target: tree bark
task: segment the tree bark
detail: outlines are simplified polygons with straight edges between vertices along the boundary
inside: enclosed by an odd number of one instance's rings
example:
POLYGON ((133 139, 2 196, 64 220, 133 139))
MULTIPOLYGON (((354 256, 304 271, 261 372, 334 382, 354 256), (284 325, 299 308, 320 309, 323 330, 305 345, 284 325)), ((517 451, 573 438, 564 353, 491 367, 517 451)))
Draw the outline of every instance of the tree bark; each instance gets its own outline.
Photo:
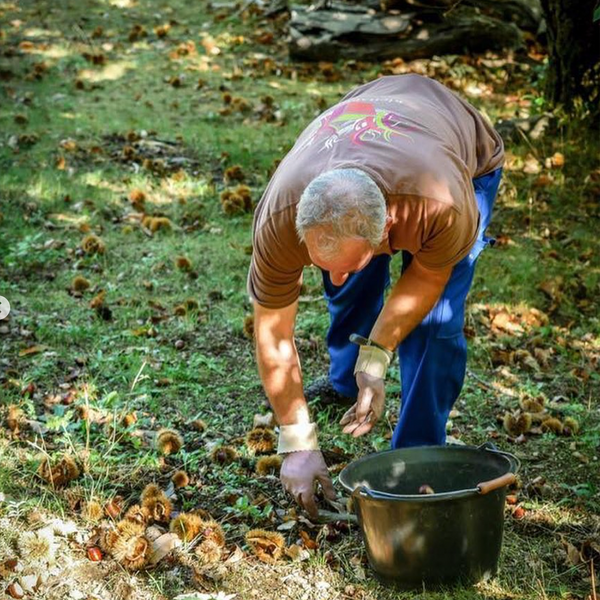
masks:
POLYGON ((578 108, 578 99, 582 100, 591 108, 591 112, 598 116, 600 99, 600 22, 593 23, 593 14, 596 0, 541 0, 547 27, 549 62, 546 84, 546 95, 553 105, 562 105, 569 112, 575 112, 578 108))

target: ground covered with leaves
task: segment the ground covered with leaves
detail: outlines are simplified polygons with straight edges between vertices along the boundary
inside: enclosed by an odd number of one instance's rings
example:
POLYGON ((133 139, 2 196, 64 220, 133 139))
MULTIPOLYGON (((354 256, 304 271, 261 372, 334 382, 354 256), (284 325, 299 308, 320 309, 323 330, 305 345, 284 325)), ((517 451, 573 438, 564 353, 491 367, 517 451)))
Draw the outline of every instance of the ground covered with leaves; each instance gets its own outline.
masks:
MULTIPOLYGON (((600 568, 599 362, 600 356, 598 229, 600 178, 597 139, 584 128, 548 114, 540 88, 545 69, 543 50, 531 41, 527 53, 505 56, 452 56, 410 62, 293 64, 285 57, 286 14, 267 17, 257 5, 124 0, 51 2, 0 2, 0 294, 11 302, 12 313, 0 323, 0 597, 97 599, 228 598, 244 599, 423 598, 424 593, 398 593, 378 585, 371 576, 358 528, 344 510, 325 525, 311 523, 279 489, 272 427, 252 357, 252 323, 245 285, 250 256, 252 211, 274 168, 306 124, 354 85, 382 75, 414 72, 433 76, 467 98, 499 125, 507 141, 507 167, 491 228, 498 244, 482 256, 466 319, 471 359, 465 389, 452 414, 448 433, 464 443, 477 445, 490 440, 522 460, 519 485, 510 491, 499 577, 474 587, 425 593, 427 598, 595 599, 591 586, 600 568)), ((357 441, 341 435, 336 409, 314 409, 327 462, 335 476, 353 458, 388 447, 398 405, 398 373, 393 368, 388 387, 388 412, 374 434, 357 441)), ((307 381, 325 373, 327 317, 317 272, 308 271, 302 296, 297 339, 307 381)))

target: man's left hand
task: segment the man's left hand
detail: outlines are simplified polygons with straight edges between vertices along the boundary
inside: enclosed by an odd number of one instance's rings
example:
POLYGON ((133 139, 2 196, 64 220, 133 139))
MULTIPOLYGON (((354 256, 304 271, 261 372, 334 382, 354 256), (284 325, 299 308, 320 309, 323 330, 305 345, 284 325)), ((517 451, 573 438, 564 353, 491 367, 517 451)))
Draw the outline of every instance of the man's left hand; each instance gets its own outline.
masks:
POLYGON ((356 381, 359 389, 357 401, 344 415, 339 424, 344 427, 343 432, 358 437, 370 431, 384 412, 385 402, 385 384, 384 379, 373 376, 363 372, 356 372, 356 381))

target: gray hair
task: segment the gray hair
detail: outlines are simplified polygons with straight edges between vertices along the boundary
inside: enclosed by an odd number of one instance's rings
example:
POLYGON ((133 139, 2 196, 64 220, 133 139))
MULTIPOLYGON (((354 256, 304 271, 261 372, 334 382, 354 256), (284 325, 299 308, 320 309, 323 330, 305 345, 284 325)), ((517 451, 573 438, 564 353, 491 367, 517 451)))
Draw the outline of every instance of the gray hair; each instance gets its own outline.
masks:
POLYGON ((386 203, 383 194, 373 179, 365 171, 355 168, 328 170, 312 180, 303 192, 297 207, 296 228, 299 237, 304 243, 306 231, 318 227, 325 227, 327 231, 319 239, 319 249, 322 254, 328 257, 335 255, 343 238, 357 238, 366 240, 374 249, 380 245, 383 236, 386 220, 386 203))

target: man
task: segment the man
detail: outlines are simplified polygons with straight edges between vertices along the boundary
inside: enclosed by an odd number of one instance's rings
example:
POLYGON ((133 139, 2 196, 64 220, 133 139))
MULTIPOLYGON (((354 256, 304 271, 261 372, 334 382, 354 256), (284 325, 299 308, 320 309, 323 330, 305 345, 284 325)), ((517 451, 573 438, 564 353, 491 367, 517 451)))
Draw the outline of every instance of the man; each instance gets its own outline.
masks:
POLYGON ((264 387, 280 426, 279 452, 285 454, 280 477, 285 488, 313 516, 317 513, 313 485, 319 481, 328 499, 336 496, 318 445, 316 427, 311 421, 303 389, 300 361, 294 344, 294 327, 303 268, 311 264, 321 268, 331 321, 327 340, 331 361, 329 380, 320 393, 352 398, 355 402, 340 421, 344 432, 358 437, 370 431, 384 411, 386 369, 398 348, 402 388, 401 410, 392 441, 393 448, 444 443, 447 417, 462 387, 466 365, 466 345, 463 330, 465 300, 472 281, 476 259, 489 240, 484 237, 500 180, 503 149, 501 138, 473 107, 433 80, 415 74, 382 78, 351 91, 341 102, 323 113, 302 133, 273 176, 256 211, 248 289, 254 305, 257 363, 264 387), (404 271, 383 303, 384 290, 389 284, 390 257, 401 251, 404 271), (349 340, 351 333, 365 337, 360 347, 349 340))

